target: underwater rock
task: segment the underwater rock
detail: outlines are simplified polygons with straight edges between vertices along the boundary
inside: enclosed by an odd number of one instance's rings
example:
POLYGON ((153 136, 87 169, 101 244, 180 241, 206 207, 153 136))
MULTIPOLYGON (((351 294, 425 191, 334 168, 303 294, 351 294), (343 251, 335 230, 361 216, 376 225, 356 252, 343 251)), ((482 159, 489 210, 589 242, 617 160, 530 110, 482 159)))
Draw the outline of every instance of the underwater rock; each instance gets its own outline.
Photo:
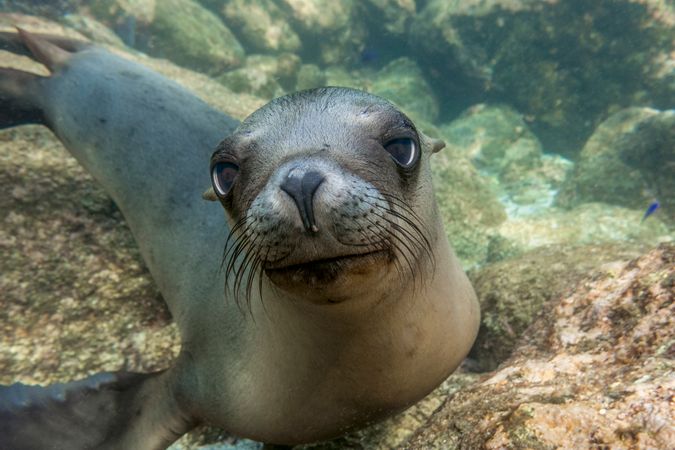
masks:
POLYGON ((446 400, 444 404, 404 447, 432 449, 463 448, 555 448, 566 449, 589 448, 639 448, 670 449, 675 441, 675 412, 672 407, 675 361, 673 342, 675 326, 675 245, 663 244, 640 258, 606 267, 573 287, 568 293, 547 303, 546 310, 525 333, 512 357, 480 382, 461 390, 446 400))
POLYGON ((673 241, 673 231, 657 217, 653 217, 646 221, 641 222, 643 211, 624 208, 602 203, 585 203, 570 210, 552 209, 537 215, 513 218, 502 223, 496 231, 502 237, 508 240, 523 251, 546 245, 563 244, 561 245, 618 243, 628 242, 653 246, 663 242, 673 241))
POLYGON ((257 52, 296 52, 301 48, 302 44, 299 37, 277 5, 270 0, 231 0, 222 5, 220 12, 226 24, 232 27, 245 45, 257 52))
POLYGON ((422 71, 414 61, 406 57, 393 60, 375 74, 369 91, 376 95, 386 98, 401 107, 413 120, 420 119, 432 122, 438 119, 439 107, 433 91, 425 79, 422 71))
POLYGON ((675 43, 675 8, 671 2, 647 0, 601 0, 590 2, 582 0, 553 1, 509 0, 430 0, 420 11, 410 29, 410 39, 420 58, 444 93, 443 103, 462 108, 486 99, 499 99, 512 105, 526 116, 547 150, 569 156, 576 154, 595 127, 611 111, 636 104, 667 108, 675 102, 675 82, 664 73, 664 68, 672 66, 675 43))
POLYGON ((0 289, 3 305, 0 316, 0 382, 50 383, 84 377, 93 371, 126 369, 140 371, 160 370, 177 354, 180 344, 178 333, 143 262, 131 235, 114 203, 68 153, 46 128, 35 126, 0 131, 0 148, 3 158, 0 168, 0 185, 8 187, 8 194, 0 198, 0 246, 3 256, 0 260, 0 289))
POLYGON ((326 77, 322 70, 316 64, 302 64, 297 75, 295 90, 302 90, 319 87, 326 86, 326 77))
POLYGON ((353 0, 279 0, 280 7, 293 27, 300 35, 303 45, 303 59, 320 62, 327 65, 334 64, 341 64, 350 59, 358 52, 366 35, 365 19, 359 3, 353 0))
POLYGON ((508 214, 514 217, 533 214, 543 211, 552 204, 554 195, 562 183, 572 163, 557 155, 543 154, 541 144, 521 115, 511 107, 504 105, 477 104, 469 108, 453 121, 440 127, 440 134, 444 137, 450 148, 468 157, 481 173, 493 177, 502 201, 506 205, 508 214))
POLYGON ((89 16, 78 14, 68 14, 62 17, 63 23, 69 27, 74 29, 81 33, 89 39, 99 43, 121 48, 124 48, 126 45, 122 39, 112 30, 106 25, 89 16))
POLYGON ((241 64, 244 54, 243 48, 234 35, 216 15, 192 0, 166 0, 145 2, 118 0, 94 0, 88 8, 96 18, 110 24, 128 45, 139 49, 153 56, 167 58, 179 65, 211 74, 218 74, 241 64))
POLYGON ((494 228, 506 220, 505 211, 489 181, 479 174, 467 158, 457 154, 446 148, 432 157, 431 163, 432 173, 439 210, 443 219, 447 236, 455 252, 462 262, 464 267, 470 267, 485 262, 494 228))
POLYGON ((327 86, 340 86, 369 91, 372 81, 364 78, 358 73, 354 71, 349 71, 343 67, 336 65, 327 67, 324 71, 327 86))
POLYGON ((32 14, 50 18, 55 20, 64 14, 72 13, 76 12, 84 0, 52 0, 48 1, 42 0, 0 0, 0 12, 9 13, 32 14))
POLYGON ((615 113, 600 125, 585 145, 573 170, 565 181, 563 187, 556 200, 558 204, 567 207, 586 202, 595 202, 599 201, 644 210, 656 197, 662 204, 662 214, 675 222, 675 199, 672 194, 675 190, 675 110, 660 111, 649 108, 628 108, 615 113))
POLYGON ((602 264, 618 260, 627 260, 639 256, 646 246, 622 243, 612 243, 601 245, 556 245, 540 247, 519 256, 487 265, 469 272, 469 276, 479 298, 481 309, 481 324, 478 336, 469 356, 473 359, 472 370, 487 371, 493 370, 510 355, 517 341, 539 313, 546 302, 560 295, 575 284, 591 270, 601 267, 602 264))
POLYGON ((260 55, 251 55, 247 57, 244 66, 219 76, 215 79, 235 92, 244 93, 250 93, 264 99, 269 100, 290 91, 294 88, 301 61, 298 56, 290 53, 286 53, 278 56, 260 55))
POLYGON ((541 145, 536 136, 532 133, 520 114, 512 108, 506 105, 495 105, 479 104, 471 107, 450 123, 441 127, 442 132, 452 146, 470 158, 477 168, 500 178, 506 170, 512 170, 516 167, 526 170, 538 167, 541 163, 542 150, 541 145))
POLYGON ((372 17, 377 19, 373 25, 378 28, 380 28, 389 35, 394 36, 403 35, 407 33, 410 24, 416 12, 416 0, 365 0, 364 2, 370 10, 368 14, 372 17))

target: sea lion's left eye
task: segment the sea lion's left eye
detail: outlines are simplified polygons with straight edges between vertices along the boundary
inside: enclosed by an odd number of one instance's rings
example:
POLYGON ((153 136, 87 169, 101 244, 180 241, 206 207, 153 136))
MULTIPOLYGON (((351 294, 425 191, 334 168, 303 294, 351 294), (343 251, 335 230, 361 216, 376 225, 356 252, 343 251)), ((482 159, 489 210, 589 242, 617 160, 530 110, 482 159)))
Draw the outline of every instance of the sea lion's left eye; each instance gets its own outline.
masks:
POLYGON ((384 146, 385 149, 400 166, 404 168, 410 168, 417 162, 419 155, 418 147, 415 141, 410 138, 398 138, 387 142, 384 146))
POLYGON ((225 196, 230 190, 239 171, 239 167, 235 164, 231 162, 217 162, 212 169, 212 181, 214 189, 218 196, 221 197, 225 196))

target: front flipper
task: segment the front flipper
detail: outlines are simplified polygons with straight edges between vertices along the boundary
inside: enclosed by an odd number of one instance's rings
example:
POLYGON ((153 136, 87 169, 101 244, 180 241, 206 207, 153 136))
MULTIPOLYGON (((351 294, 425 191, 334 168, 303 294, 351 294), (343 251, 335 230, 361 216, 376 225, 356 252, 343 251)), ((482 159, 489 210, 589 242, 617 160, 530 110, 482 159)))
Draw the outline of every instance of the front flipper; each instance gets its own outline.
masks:
POLYGON ((167 372, 148 374, 117 372, 113 373, 100 373, 78 381, 41 387, 17 383, 10 386, 0 386, 0 448, 18 450, 64 449, 75 450, 98 449, 163 449, 192 427, 183 417, 174 401, 166 377, 167 372))

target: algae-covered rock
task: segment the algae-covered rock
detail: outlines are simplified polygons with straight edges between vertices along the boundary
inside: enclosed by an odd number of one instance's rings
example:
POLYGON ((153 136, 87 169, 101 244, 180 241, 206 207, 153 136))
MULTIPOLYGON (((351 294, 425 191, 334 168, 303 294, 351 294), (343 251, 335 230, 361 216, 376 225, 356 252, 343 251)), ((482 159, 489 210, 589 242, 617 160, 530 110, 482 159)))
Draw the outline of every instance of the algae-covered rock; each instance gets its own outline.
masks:
POLYGON ((471 107, 450 123, 441 127, 442 133, 448 140, 449 144, 456 148, 471 159, 477 168, 498 176, 508 167, 518 165, 525 169, 537 167, 541 162, 542 148, 536 136, 532 133, 520 114, 512 108, 506 105, 495 105, 479 104, 471 107))
POLYGON ((57 19, 64 14, 75 13, 85 0, 52 0, 48 1, 40 0, 0 0, 0 11, 4 13, 16 13, 37 15, 53 19, 57 19))
POLYGON ((664 73, 664 67, 674 67, 663 62, 672 60, 675 47, 675 7, 673 3, 656 0, 596 0, 535 1, 529 0, 430 0, 420 11, 410 29, 411 41, 425 65, 433 67, 434 81, 442 86, 450 104, 464 106, 466 101, 475 102, 475 98, 499 98, 514 106, 531 120, 533 128, 548 150, 568 155, 577 153, 594 128, 610 111, 635 104, 671 107, 675 100, 675 87, 664 73))
POLYGON ((546 310, 524 334, 513 355, 494 373, 448 398, 416 435, 401 447, 408 448, 441 449, 456 448, 474 449, 533 448, 537 449, 628 448, 671 449, 675 435, 675 411, 672 407, 672 394, 675 389, 673 340, 675 327, 675 246, 663 245, 640 258, 607 266, 575 285, 562 298, 555 298, 545 305, 546 310))
POLYGON ((493 177, 499 191, 500 198, 510 216, 515 217, 540 213, 550 206, 557 191, 572 163, 557 155, 543 154, 541 144, 521 115, 512 108, 506 105, 477 104, 469 108, 453 121, 440 127, 440 134, 452 149, 468 157, 481 173, 493 177))
POLYGON ((89 16, 78 14, 68 14, 62 17, 64 24, 78 31, 90 39, 95 42, 117 47, 125 47, 124 41, 112 30, 104 24, 89 16))
POLYGON ((300 59, 296 55, 287 53, 278 56, 260 55, 252 55, 247 58, 243 67, 225 73, 217 77, 217 81, 231 89, 235 92, 252 94, 267 100, 284 94, 294 88, 298 71, 300 67, 300 59))
POLYGON ((439 111, 438 103, 431 88, 425 79, 423 72, 415 62, 408 58, 400 58, 391 62, 377 72, 373 79, 370 91, 395 103, 414 119, 420 119, 433 122, 437 119, 439 111))
POLYGON ((154 56, 166 58, 180 65, 211 74, 217 74, 225 70, 240 65, 244 56, 244 51, 236 38, 217 16, 194 1, 187 0, 136 1, 128 0, 94 0, 88 8, 98 18, 109 23, 127 43, 154 56))
POLYGON ((357 72, 349 71, 343 67, 339 66, 329 66, 324 71, 326 81, 326 85, 331 86, 351 87, 351 88, 364 90, 368 91, 373 83, 369 80, 361 77, 357 72))
POLYGON ((277 5, 271 0, 232 0, 224 3, 221 9, 221 13, 226 23, 236 31, 242 42, 254 51, 261 52, 296 52, 300 49, 302 44, 298 35, 293 29, 287 19, 277 5))
POLYGON ((326 77, 322 70, 316 64, 302 64, 298 72, 297 77, 295 90, 303 90, 313 88, 322 87, 326 85, 326 77))
POLYGON ((614 243, 601 245, 557 245, 541 247, 516 257, 484 266, 468 273, 478 296, 481 308, 481 323, 477 339, 469 355, 474 361, 474 368, 483 371, 493 370, 510 355, 517 341, 539 313, 546 302, 562 294, 590 271, 610 261, 630 259, 639 256, 640 250, 646 248, 635 244, 614 243))
POLYGON ((523 250, 532 249, 540 246, 558 244, 592 244, 628 242, 647 245, 656 245, 661 242, 673 240, 673 231, 657 217, 641 222, 643 212, 602 203, 586 203, 569 210, 552 209, 544 214, 522 217, 512 218, 502 223, 497 230, 499 234, 523 250))
POLYGON ((279 0, 280 6, 285 13, 294 29, 299 33, 303 44, 304 54, 314 61, 319 61, 326 65, 335 64, 340 64, 347 60, 360 49, 366 34, 365 20, 359 3, 353 0, 279 0))
POLYGON ((416 0, 364 0, 369 9, 369 13, 374 20, 372 20, 374 26, 393 36, 403 35, 408 32, 408 28, 416 12, 416 0))
POLYGON ((491 235, 495 233, 490 230, 506 220, 504 209, 498 200, 494 190, 486 179, 479 175, 468 160, 456 154, 451 153, 450 149, 445 149, 432 157, 432 172, 436 197, 447 235, 452 246, 465 267, 471 266, 484 262, 487 258, 491 235))
POLYGON ((576 205, 585 202, 595 202, 600 201, 635 208, 644 209, 657 197, 663 204, 663 214, 675 221, 675 199, 672 194, 675 190, 675 110, 661 111, 648 108, 629 108, 615 113, 599 126, 586 144, 574 169, 570 174, 557 198, 558 204, 565 206, 576 205))

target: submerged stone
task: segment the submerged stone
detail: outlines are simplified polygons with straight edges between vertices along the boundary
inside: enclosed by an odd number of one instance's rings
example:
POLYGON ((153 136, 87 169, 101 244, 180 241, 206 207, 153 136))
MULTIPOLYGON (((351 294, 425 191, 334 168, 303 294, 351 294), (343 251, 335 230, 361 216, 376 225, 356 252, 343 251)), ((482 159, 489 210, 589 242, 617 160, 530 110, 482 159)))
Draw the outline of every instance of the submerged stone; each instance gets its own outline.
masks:
POLYGON ((675 190, 675 110, 660 111, 649 108, 628 108, 615 113, 600 125, 585 145, 573 170, 565 181, 557 200, 558 204, 568 207, 586 202, 604 202, 644 210, 655 198, 663 203, 661 214, 675 223, 675 199, 672 194, 675 190))
POLYGON ((279 4, 293 28, 298 32, 303 42, 303 56, 310 60, 320 62, 327 65, 334 64, 340 64, 356 55, 366 35, 365 18, 362 13, 359 3, 353 0, 280 0, 279 4))
POLYGON ((631 262, 619 262, 593 273, 545 305, 546 313, 539 316, 519 342, 513 356, 485 378, 451 396, 403 447, 410 448, 441 449, 454 448, 553 448, 572 449, 593 447, 670 449, 675 435, 675 412, 672 407, 672 394, 675 389, 673 335, 675 328, 675 246, 664 244, 631 262))
POLYGON ((234 0, 225 3, 220 9, 221 14, 227 24, 236 30, 242 41, 251 49, 258 52, 296 52, 301 48, 302 44, 298 35, 293 29, 287 18, 276 4, 270 0, 234 0))
POLYGON ((264 99, 269 100, 275 97, 280 96, 294 88, 300 65, 300 58, 293 54, 288 53, 277 56, 261 55, 252 55, 247 58, 243 67, 225 73, 217 77, 217 81, 238 93, 250 93, 264 99))
POLYGON ((615 243, 626 242, 647 245, 651 245, 674 240, 673 231, 657 217, 641 222, 643 212, 602 203, 585 203, 570 210, 554 209, 535 215, 509 219, 500 225, 497 232, 524 251, 546 245, 561 244, 565 245, 615 243))
POLYGON ((438 118, 439 107, 433 91, 426 80, 422 71, 414 61, 408 58, 399 58, 389 63, 375 74, 372 84, 369 90, 373 93, 389 100, 401 107, 406 113, 411 115, 413 119, 420 119, 432 122, 438 118))
POLYGON ((470 354, 473 370, 488 371, 496 369, 499 364, 508 358, 525 330, 540 313, 543 305, 548 301, 560 295, 593 270, 608 262, 633 258, 639 256, 640 250, 647 247, 634 244, 613 243, 609 244, 570 245, 566 244, 540 247, 519 256, 484 266, 468 273, 479 298, 481 309, 481 324, 478 336, 470 354))
POLYGON ((229 68, 238 66, 244 58, 244 52, 239 42, 229 29, 211 12, 192 0, 133 1, 117 0, 112 1, 94 0, 88 9, 99 19, 107 22, 114 28, 127 45, 137 48, 151 55, 169 59, 180 65, 211 74, 217 74, 229 68))
POLYGON ((499 99, 512 105, 530 119, 533 128, 548 150, 570 156, 576 154, 595 127, 610 111, 635 104, 671 107, 675 99, 675 85, 667 67, 672 71, 675 45, 675 11, 672 2, 641 0, 556 1, 510 0, 429 0, 420 11, 410 29, 410 39, 422 62, 429 67, 435 83, 442 87, 447 105, 465 107, 484 99, 499 99))

